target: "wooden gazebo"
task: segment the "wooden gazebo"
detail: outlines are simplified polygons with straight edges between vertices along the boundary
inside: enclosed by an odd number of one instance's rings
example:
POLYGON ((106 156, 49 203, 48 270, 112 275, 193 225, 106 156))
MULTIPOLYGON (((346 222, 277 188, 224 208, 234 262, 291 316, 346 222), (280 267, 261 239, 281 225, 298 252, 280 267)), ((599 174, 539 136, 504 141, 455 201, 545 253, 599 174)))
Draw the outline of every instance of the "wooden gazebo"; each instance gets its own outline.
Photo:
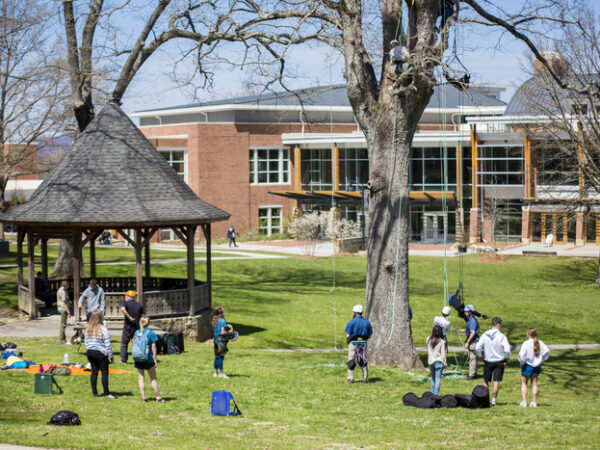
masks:
MULTIPOLYGON (((115 103, 108 103, 83 132, 27 202, 14 208, 0 216, 3 222, 18 225, 18 286, 19 308, 33 317, 38 317, 40 301, 35 297, 35 282, 34 248, 39 242, 42 250, 41 272, 48 279, 47 243, 50 238, 69 239, 73 246, 73 299, 76 303, 81 291, 87 286, 89 279, 79 278, 80 250, 86 245, 90 245, 90 278, 96 278, 106 292, 106 319, 123 319, 120 310, 126 290, 135 289, 147 315, 151 317, 173 317, 199 314, 211 307, 211 222, 226 220, 230 217, 228 213, 201 200, 195 194, 115 103), (95 242, 104 229, 115 229, 135 249, 137 276, 101 278, 96 277, 95 242), (171 228, 187 247, 187 279, 157 278, 151 276, 150 251, 150 240, 159 228, 171 228), (203 231, 207 249, 206 281, 195 280, 194 240, 198 226, 203 231), (23 275, 23 243, 27 237, 27 279, 23 275)), ((51 290, 57 290, 60 280, 49 280, 51 290)))

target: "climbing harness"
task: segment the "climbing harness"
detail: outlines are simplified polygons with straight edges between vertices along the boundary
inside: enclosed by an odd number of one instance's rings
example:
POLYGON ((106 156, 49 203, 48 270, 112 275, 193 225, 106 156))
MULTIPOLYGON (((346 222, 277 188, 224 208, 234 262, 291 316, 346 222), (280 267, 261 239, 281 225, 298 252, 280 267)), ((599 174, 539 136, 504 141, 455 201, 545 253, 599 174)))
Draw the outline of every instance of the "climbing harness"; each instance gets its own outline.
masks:
POLYGON ((366 367, 368 362, 367 359, 367 341, 351 341, 351 343, 354 347, 354 361, 355 365, 359 366, 361 369, 366 367))

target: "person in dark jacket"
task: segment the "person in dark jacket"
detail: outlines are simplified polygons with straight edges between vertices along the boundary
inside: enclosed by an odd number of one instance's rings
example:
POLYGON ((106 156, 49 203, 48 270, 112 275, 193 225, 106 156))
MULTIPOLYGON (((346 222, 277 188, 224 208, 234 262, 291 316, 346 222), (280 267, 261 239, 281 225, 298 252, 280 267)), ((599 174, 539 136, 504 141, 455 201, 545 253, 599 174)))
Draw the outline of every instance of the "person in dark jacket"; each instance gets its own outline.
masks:
POLYGON ((354 379, 354 369, 356 365, 356 360, 359 359, 359 364, 362 370, 363 382, 368 383, 368 372, 366 352, 366 341, 372 336, 373 332, 371 324, 367 319, 362 316, 363 312, 363 305, 355 305, 352 310, 353 312, 353 318, 350 320, 345 329, 346 335, 346 340, 348 344, 348 374, 347 381, 350 385, 354 379))
POLYGON ((134 290, 128 290, 125 295, 125 301, 121 309, 124 316, 124 321, 121 342, 120 355, 121 363, 126 364, 128 359, 128 345, 137 330, 140 329, 140 319, 143 314, 143 308, 141 304, 135 300, 136 294, 134 290))
POLYGON ((236 234, 235 230, 233 226, 230 226, 227 233, 227 236, 229 240, 229 247, 231 247, 233 242, 234 247, 238 247, 236 243, 236 234))

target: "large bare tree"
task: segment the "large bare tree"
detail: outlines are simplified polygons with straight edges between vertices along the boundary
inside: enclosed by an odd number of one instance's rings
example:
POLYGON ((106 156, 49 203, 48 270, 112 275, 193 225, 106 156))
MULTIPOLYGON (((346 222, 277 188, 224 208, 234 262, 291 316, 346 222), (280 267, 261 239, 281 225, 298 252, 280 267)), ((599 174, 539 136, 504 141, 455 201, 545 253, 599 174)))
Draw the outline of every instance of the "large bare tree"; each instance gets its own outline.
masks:
MULTIPOLYGON (((436 69, 442 65, 452 20, 440 31, 439 13, 442 0, 383 0, 372 2, 357 0, 245 0, 184 2, 160 0, 151 3, 135 42, 127 44, 115 54, 124 59, 112 95, 113 100, 120 101, 125 91, 146 60, 164 43, 177 39, 190 43, 189 52, 196 54, 196 72, 207 79, 211 76, 206 64, 212 59, 233 61, 218 54, 222 44, 241 43, 243 50, 237 64, 269 63, 275 79, 281 80, 285 73, 286 52, 291 46, 311 41, 319 41, 337 48, 343 55, 348 96, 355 115, 365 135, 370 159, 370 222, 366 295, 367 313, 374 327, 370 359, 373 364, 418 367, 422 366, 412 341, 408 300, 409 158, 412 141, 420 118, 432 95, 437 82, 436 69), (394 72, 387 56, 390 40, 404 36, 410 53, 407 70, 399 76, 394 72)), ((74 0, 62 0, 72 83, 72 102, 80 130, 85 128, 94 115, 92 94, 95 35, 99 23, 105 35, 112 17, 120 8, 104 11, 103 0, 95 0, 79 6, 79 13, 73 8, 74 0)), ((561 12, 571 0, 530 0, 515 12, 506 11, 501 0, 476 1, 463 0, 469 20, 500 28, 526 44, 552 74, 552 69, 534 44, 535 33, 542 31, 536 26, 561 22, 561 12)))
MULTIPOLYGON (((56 40, 50 30, 54 19, 47 6, 47 2, 39 0, 26 0, 20 1, 0 0, 0 150, 0 211, 5 203, 5 192, 9 180, 21 174, 34 174, 38 171, 37 160, 37 140, 51 137, 54 133, 62 131, 68 118, 65 107, 68 91, 66 72, 61 66, 61 61, 58 57, 60 41, 56 40)), ((3 228, 0 223, 0 239, 4 238, 3 228)))

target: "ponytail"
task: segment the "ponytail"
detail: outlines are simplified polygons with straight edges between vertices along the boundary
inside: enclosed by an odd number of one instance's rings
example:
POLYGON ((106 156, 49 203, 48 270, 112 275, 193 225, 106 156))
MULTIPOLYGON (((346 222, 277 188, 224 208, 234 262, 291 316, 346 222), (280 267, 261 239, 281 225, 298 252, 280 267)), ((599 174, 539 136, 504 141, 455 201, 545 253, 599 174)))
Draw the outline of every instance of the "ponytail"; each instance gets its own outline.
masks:
POLYGON ((144 328, 145 328, 149 321, 149 318, 146 316, 142 316, 140 319, 140 329, 142 332, 144 328))
POLYGON ((539 356, 541 349, 538 338, 537 337, 537 329, 535 328, 529 328, 528 331, 527 336, 531 339, 533 340, 533 347, 535 356, 539 356))

